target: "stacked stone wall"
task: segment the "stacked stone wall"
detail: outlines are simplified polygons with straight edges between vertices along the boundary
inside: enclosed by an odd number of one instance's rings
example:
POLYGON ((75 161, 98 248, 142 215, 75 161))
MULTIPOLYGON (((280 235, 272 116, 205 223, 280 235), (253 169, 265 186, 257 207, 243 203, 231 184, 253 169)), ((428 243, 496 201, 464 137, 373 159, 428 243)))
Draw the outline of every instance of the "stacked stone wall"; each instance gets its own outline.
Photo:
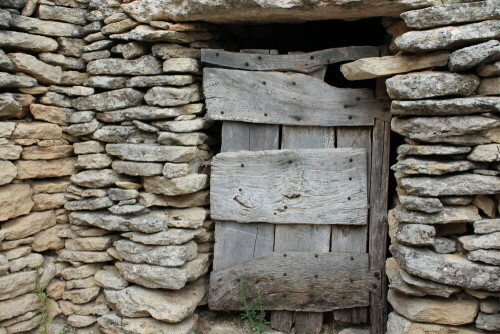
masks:
POLYGON ((363 79, 395 75, 386 80, 387 91, 392 100, 392 130, 404 137, 404 143, 397 148, 397 162, 393 167, 397 182, 397 198, 395 206, 389 213, 389 225, 392 257, 387 260, 386 271, 389 281, 388 300, 393 309, 388 320, 388 334, 433 333, 479 333, 500 331, 500 221, 499 217, 500 183, 500 77, 500 1, 486 1, 450 4, 402 13, 403 23, 394 23, 395 31, 399 31, 390 48, 397 56, 361 60, 343 66, 343 73, 350 79, 363 79))
POLYGON ((142 24, 130 18, 121 10, 119 1, 55 0, 2 0, 0 4, 0 141, 0 251, 0 333, 40 332, 40 303, 35 294, 36 267, 40 266, 41 286, 47 292, 49 316, 54 317, 48 332, 102 333, 192 333, 198 317, 194 313, 197 306, 206 303, 207 279, 213 245, 213 224, 209 219, 208 173, 212 153, 208 145, 212 139, 204 132, 211 124, 203 118, 204 109, 201 81, 200 49, 218 36, 213 27, 207 24, 178 24, 162 21, 142 24))

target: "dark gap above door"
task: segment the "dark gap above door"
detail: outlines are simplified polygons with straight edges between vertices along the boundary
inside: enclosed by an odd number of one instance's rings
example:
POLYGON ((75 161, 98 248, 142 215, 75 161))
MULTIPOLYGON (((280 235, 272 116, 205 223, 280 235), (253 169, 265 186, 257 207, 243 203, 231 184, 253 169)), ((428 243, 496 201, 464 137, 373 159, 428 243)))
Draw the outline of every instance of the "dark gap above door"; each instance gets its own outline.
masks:
MULTIPOLYGON (((298 24, 276 24, 254 25, 219 25, 219 29, 223 32, 223 41, 227 43, 226 50, 237 51, 244 49, 277 49, 281 55, 291 52, 311 52, 331 48, 351 46, 380 46, 386 41, 386 32, 382 24, 381 17, 354 21, 344 21, 334 20, 310 22, 298 24)), ((334 86, 345 88, 375 88, 375 80, 349 81, 344 78, 340 71, 340 64, 329 65, 324 82, 334 86)))

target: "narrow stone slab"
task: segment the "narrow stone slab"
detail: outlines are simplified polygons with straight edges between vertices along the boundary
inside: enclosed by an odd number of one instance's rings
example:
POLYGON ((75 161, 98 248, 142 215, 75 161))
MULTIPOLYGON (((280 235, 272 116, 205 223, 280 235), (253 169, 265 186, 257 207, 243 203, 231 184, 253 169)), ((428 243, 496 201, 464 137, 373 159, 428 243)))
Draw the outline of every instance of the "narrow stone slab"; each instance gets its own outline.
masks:
POLYGON ((0 47, 12 48, 35 52, 54 51, 58 48, 58 43, 54 39, 47 37, 31 34, 13 31, 2 30, 0 33, 0 47))
POLYGON ((87 72, 93 75, 153 75, 162 73, 162 63, 153 56, 144 56, 137 59, 129 60, 118 58, 101 59, 90 62, 87 67, 87 72))
POLYGON ((482 80, 480 85, 477 91, 478 94, 483 95, 500 95, 500 77, 493 77, 491 78, 485 78, 482 80))
POLYGON ((485 145, 481 145, 474 147, 473 151, 466 157, 470 160, 474 161, 493 162, 500 161, 500 144, 489 144, 485 145))
POLYGON ((34 205, 31 197, 33 193, 33 189, 31 188, 29 184, 8 184, 0 187, 0 221, 4 221, 22 215, 28 214, 34 205))
POLYGON ((391 126, 392 130, 408 138, 420 141, 435 143, 449 143, 467 146, 485 144, 498 141, 498 134, 494 129, 500 126, 500 119, 475 115, 473 116, 435 117, 424 117, 406 118, 394 117, 391 122, 391 126))
POLYGON ((84 30, 82 26, 73 24, 53 21, 40 20, 35 18, 17 15, 12 15, 12 19, 10 21, 10 26, 18 29, 24 31, 35 34, 58 37, 81 37, 85 34, 84 30))
POLYGON ((132 318, 120 317, 114 313, 107 313, 97 319, 98 324, 102 330, 108 333, 139 333, 144 334, 148 333, 167 334, 189 334, 194 332, 197 324, 198 316, 195 314, 179 323, 175 324, 172 324, 146 317, 140 318, 132 318))
POLYGON ((123 277, 129 281, 148 288, 178 290, 184 288, 187 282, 193 281, 204 275, 208 272, 210 256, 209 254, 199 254, 196 259, 188 262, 181 267, 169 268, 145 264, 137 264, 126 262, 117 262, 116 265, 123 277))
POLYGON ((410 211, 401 205, 392 210, 394 217, 398 222, 403 223, 426 224, 442 224, 465 223, 469 223, 481 219, 477 208, 473 205, 466 206, 443 206, 443 209, 437 213, 427 213, 419 211, 410 211))
POLYGON ((173 146, 164 146, 144 144, 108 144, 106 147, 106 152, 112 155, 119 157, 119 159, 142 162, 162 162, 166 161, 175 162, 185 162, 191 160, 196 157, 198 150, 196 147, 173 146))
POLYGON ((73 107, 79 110, 89 110, 89 109, 101 111, 108 111, 126 108, 139 105, 143 99, 144 93, 130 88, 125 88, 123 89, 115 90, 93 95, 88 97, 82 97, 72 100, 73 107))
POLYGON ((465 154, 471 152, 472 149, 469 147, 449 146, 439 145, 416 145, 404 144, 398 147, 398 154, 403 155, 420 155, 424 156, 431 155, 446 155, 465 154))
POLYGON ((451 196, 460 195, 495 194, 500 192, 500 179, 495 176, 490 176, 474 174, 461 174, 457 175, 434 177, 419 177, 403 178, 400 180, 402 188, 409 194, 419 196, 451 196))
POLYGON ((399 199, 401 203, 407 210, 414 211, 422 211, 428 213, 436 213, 442 211, 443 205, 439 199, 435 198, 429 198, 413 196, 401 195, 400 194, 399 199))
POLYGON ((387 334, 404 334, 427 333, 454 334, 478 334, 477 330, 472 328, 433 324, 427 323, 423 323, 413 322, 409 320, 404 317, 399 315, 395 312, 391 312, 389 315, 389 319, 387 325, 387 334))
POLYGON ((436 231, 434 227, 430 225, 420 224, 400 224, 397 229, 395 237, 397 241, 403 244, 409 245, 420 246, 429 246, 434 244, 434 242, 436 231))
POLYGON ((474 232, 477 234, 484 234, 496 232, 500 232, 500 218, 498 219, 485 219, 477 221, 474 224, 474 232))
POLYGON ((353 62, 341 65, 340 69, 346 79, 351 80, 363 80, 410 72, 416 70, 434 67, 446 66, 448 63, 449 52, 440 52, 421 56, 391 56, 368 58, 357 60, 353 62))
POLYGON ((163 164, 159 163, 134 162, 126 161, 121 161, 117 160, 112 163, 112 167, 117 173, 133 176, 149 176, 162 175, 163 171, 163 164))
POLYGON ((412 157, 410 158, 401 159, 391 168, 395 171, 411 175, 423 174, 432 175, 441 175, 449 173, 466 171, 476 169, 485 168, 485 164, 467 160, 440 160, 425 158, 416 158, 412 157))
POLYGON ((216 33, 208 32, 185 32, 171 31, 156 29, 148 25, 141 25, 126 33, 109 35, 111 39, 130 41, 157 42, 187 43, 191 43, 197 41, 203 41, 212 39, 218 36, 216 33))
POLYGON ((1 230, 5 235, 5 240, 15 240, 24 238, 32 235, 40 231, 56 225, 56 216, 54 211, 44 211, 40 212, 34 212, 28 215, 16 218, 2 224, 2 228, 1 230))
POLYGON ((475 75, 464 75, 446 72, 420 72, 402 75, 398 75, 386 80, 387 92, 391 98, 400 99, 418 99, 454 95, 465 96, 472 95, 478 87, 480 82, 479 78, 475 75))
POLYGON ((388 300, 398 313, 413 321, 428 323, 434 323, 450 325, 463 325, 473 323, 478 312, 479 308, 479 304, 477 300, 472 298, 466 299, 451 298, 447 299, 443 298, 426 298, 406 296, 390 289, 388 295, 388 300))
POLYGON ((482 43, 455 51, 449 56, 449 69, 454 72, 463 71, 473 68, 479 65, 494 61, 500 59, 500 42, 497 40, 492 40, 487 42, 482 43))
POLYGON ((485 265, 472 262, 460 254, 438 254, 428 249, 411 247, 399 244, 394 244, 390 247, 390 251, 397 260, 401 267, 411 274, 440 283, 462 287, 474 290, 498 291, 500 287, 500 268, 493 266, 485 265), (455 275, 449 275, 451 271, 455 275))
POLYGON ((448 298, 452 295, 461 291, 462 290, 458 287, 451 286, 424 279, 417 276, 412 275, 408 273, 403 269, 399 268, 399 273, 402 280, 406 283, 424 292, 429 295, 438 296, 448 298))
POLYGON ((75 171, 76 158, 62 158, 64 159, 48 160, 20 160, 16 162, 16 167, 18 171, 17 178, 20 179, 43 178, 57 177, 73 175, 75 171))
POLYGON ((71 180, 74 184, 85 187, 90 188, 101 188, 110 186, 114 185, 118 182, 130 181, 130 177, 123 176, 110 169, 104 169, 102 170, 93 170, 83 171, 79 173, 75 174, 71 176, 71 180))
POLYGON ((494 112, 496 113, 500 112, 500 97, 479 97, 456 98, 441 100, 430 100, 408 101, 393 101, 391 107, 391 113, 398 115, 459 115, 494 112))
POLYGON ((425 52, 450 49, 474 43, 486 41, 492 39, 500 39, 500 20, 491 20, 482 22, 469 24, 461 26, 454 26, 439 28, 431 30, 419 31, 410 31, 398 37, 394 42, 399 49, 405 52, 425 52))
POLYGON ((72 212, 69 216, 71 223, 78 226, 94 226, 111 231, 122 231, 120 232, 136 231, 146 233, 154 233, 163 231, 168 229, 168 224, 169 216, 165 215, 160 212, 154 212, 145 214, 135 217, 124 217, 111 214, 108 212, 99 211, 95 212, 72 212))
POLYGON ((174 178, 170 178, 162 176, 144 177, 143 184, 146 191, 155 194, 161 194, 169 196, 176 196, 190 194, 207 188, 210 180, 206 174, 191 174, 186 176, 174 178))
POLYGON ((194 76, 190 75, 158 75, 156 76, 137 76, 132 78, 127 81, 126 86, 129 87, 143 87, 166 86, 170 85, 175 86, 182 86, 191 84, 195 81, 194 76))
POLYGON ((188 284, 186 288, 179 291, 173 291, 154 289, 148 289, 138 286, 130 286, 123 290, 105 290, 104 293, 107 301, 112 304, 121 315, 132 317, 143 317, 150 316, 156 319, 171 323, 178 323, 184 319, 192 315, 196 307, 205 296, 207 292, 206 280, 202 279, 192 283, 188 284))
POLYGON ((500 18, 500 8, 495 1, 478 1, 480 2, 462 3, 453 3, 405 12, 401 16, 409 28, 416 29, 423 29, 441 26, 455 25, 460 23, 464 23, 477 21, 481 21, 500 18))
MULTIPOLYGON (((4 72, 0 72, 0 87, 5 88, 13 88, 32 87, 37 86, 37 80, 31 77, 23 75, 16 75, 4 72)), ((2 113, 4 112, 2 109, 2 113)))
POLYGON ((477 235, 471 235, 463 236, 458 239, 462 245, 465 250, 472 251, 482 249, 500 249, 500 232, 493 232, 493 233, 477 235))
POLYGON ((106 122, 120 122, 130 120, 156 120, 169 119, 184 115, 188 115, 201 113, 203 110, 203 104, 190 104, 177 107, 165 108, 149 106, 142 106, 106 112, 105 113, 97 114, 97 118, 101 121, 106 122))
POLYGON ((500 60, 496 62, 491 64, 482 65, 478 67, 476 71, 480 76, 485 77, 496 76, 500 75, 500 60))
POLYGON ((477 250, 471 251, 467 253, 467 258, 472 261, 478 262, 482 262, 488 264, 497 265, 495 266, 500 266, 500 250, 496 250, 490 249, 486 250, 482 249, 477 250))

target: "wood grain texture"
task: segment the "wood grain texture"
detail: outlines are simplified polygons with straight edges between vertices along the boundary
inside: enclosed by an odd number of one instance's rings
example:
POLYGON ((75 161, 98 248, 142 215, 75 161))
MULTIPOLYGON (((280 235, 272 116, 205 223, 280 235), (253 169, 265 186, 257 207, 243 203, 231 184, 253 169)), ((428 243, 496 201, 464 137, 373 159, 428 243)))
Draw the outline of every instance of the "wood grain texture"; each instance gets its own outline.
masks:
POLYGON ((384 267, 386 257, 387 241, 387 213, 389 166, 390 138, 390 123, 377 120, 373 130, 372 166, 370 180, 371 178, 370 201, 371 205, 369 223, 369 242, 370 268, 381 271, 381 274, 378 278, 381 283, 381 291, 376 295, 370 294, 370 308, 371 334, 381 334, 385 333, 387 315, 386 286, 386 279, 384 267))
POLYGON ((302 74, 271 72, 255 72, 209 68, 205 68, 203 85, 207 108, 207 118, 212 120, 235 121, 264 124, 276 124, 302 126, 365 126, 374 124, 374 118, 381 117, 387 118, 389 113, 381 112, 387 104, 374 99, 371 89, 357 89, 337 88, 329 85, 319 79, 302 74))
MULTIPOLYGON (((313 251, 328 252, 330 244, 331 225, 299 225, 280 225, 276 226, 275 237, 275 251, 313 251)), ((331 127, 299 127, 283 126, 282 131, 282 149, 310 149, 335 148, 335 129, 331 127)), ((289 318, 281 314, 276 319, 273 312, 271 316, 271 326, 276 329, 287 328, 291 325, 285 322, 292 316, 296 334, 317 334, 321 331, 324 315, 323 313, 316 313, 290 312, 289 318)), ((278 311, 281 313, 289 311, 278 311)), ((315 76, 319 73, 314 74, 309 74, 315 76)))
POLYGON ((209 307, 213 310, 239 310, 241 305, 238 295, 238 286, 240 281, 245 281, 249 295, 253 295, 258 291, 262 292, 264 297, 264 306, 266 310, 280 310, 314 312, 323 312, 369 305, 369 292, 378 293, 380 281, 375 278, 380 273, 369 271, 369 259, 367 254, 331 253, 314 253, 288 252, 286 253, 274 253, 264 257, 257 258, 220 270, 212 272, 209 296, 209 307))
MULTIPOLYGON (((214 254, 214 270, 220 269, 252 258, 262 256, 273 252, 274 242, 274 225, 262 223, 260 224, 240 224, 233 222, 216 222, 214 254)), ((279 146, 279 126, 271 125, 262 125, 232 122, 224 122, 222 129, 222 151, 228 151, 277 149, 279 146)))
MULTIPOLYGON (((337 225, 332 226, 331 241, 331 252, 344 252, 367 253, 367 226, 346 226, 337 225)), ((365 148, 367 151, 367 176, 370 172, 371 162, 371 151, 372 127, 342 127, 336 129, 337 135, 337 147, 342 148, 365 148)), ((334 320, 343 323, 358 324, 368 322, 368 312, 367 308, 356 308, 358 309, 338 310, 333 313, 334 320)), ((371 186, 368 184, 368 192, 371 186)))
POLYGON ((220 153, 213 159, 211 179, 211 214, 213 219, 247 223, 262 222, 281 224, 326 224, 361 225, 366 224, 367 208, 366 149, 325 149, 323 150, 290 150, 251 152, 247 151, 220 153))
POLYGON ((226 51, 209 49, 202 49, 201 60, 206 63, 232 68, 259 71, 291 71, 305 73, 310 73, 325 65, 371 57, 377 57, 379 52, 377 47, 369 46, 355 46, 351 47, 345 47, 328 49, 314 52, 307 53, 279 55, 274 55, 257 54, 260 50, 249 50, 245 53, 230 52, 226 51))

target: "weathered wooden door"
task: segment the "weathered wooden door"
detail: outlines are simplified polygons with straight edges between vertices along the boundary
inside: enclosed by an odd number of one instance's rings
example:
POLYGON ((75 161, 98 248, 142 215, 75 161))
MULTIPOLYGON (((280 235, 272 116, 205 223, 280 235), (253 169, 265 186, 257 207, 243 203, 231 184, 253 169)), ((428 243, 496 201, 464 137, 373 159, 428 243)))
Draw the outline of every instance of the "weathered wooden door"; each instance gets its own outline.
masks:
POLYGON ((325 50, 306 54, 278 55, 276 51, 252 50, 236 53, 214 50, 202 50, 202 61, 225 68, 205 68, 204 73, 204 90, 207 106, 207 118, 223 121, 221 153, 213 159, 211 182, 211 213, 216 222, 214 265, 210 283, 209 305, 212 310, 241 310, 238 294, 239 281, 245 282, 249 293, 263 292, 265 309, 271 311, 272 328, 288 332, 294 327, 297 334, 320 333, 324 312, 332 312, 335 320, 347 323, 362 323, 370 321, 373 333, 383 333, 385 310, 384 275, 389 137, 389 117, 384 99, 376 99, 371 89, 342 89, 330 86, 323 81, 327 64, 379 55, 379 49, 374 47, 352 47, 325 50))

